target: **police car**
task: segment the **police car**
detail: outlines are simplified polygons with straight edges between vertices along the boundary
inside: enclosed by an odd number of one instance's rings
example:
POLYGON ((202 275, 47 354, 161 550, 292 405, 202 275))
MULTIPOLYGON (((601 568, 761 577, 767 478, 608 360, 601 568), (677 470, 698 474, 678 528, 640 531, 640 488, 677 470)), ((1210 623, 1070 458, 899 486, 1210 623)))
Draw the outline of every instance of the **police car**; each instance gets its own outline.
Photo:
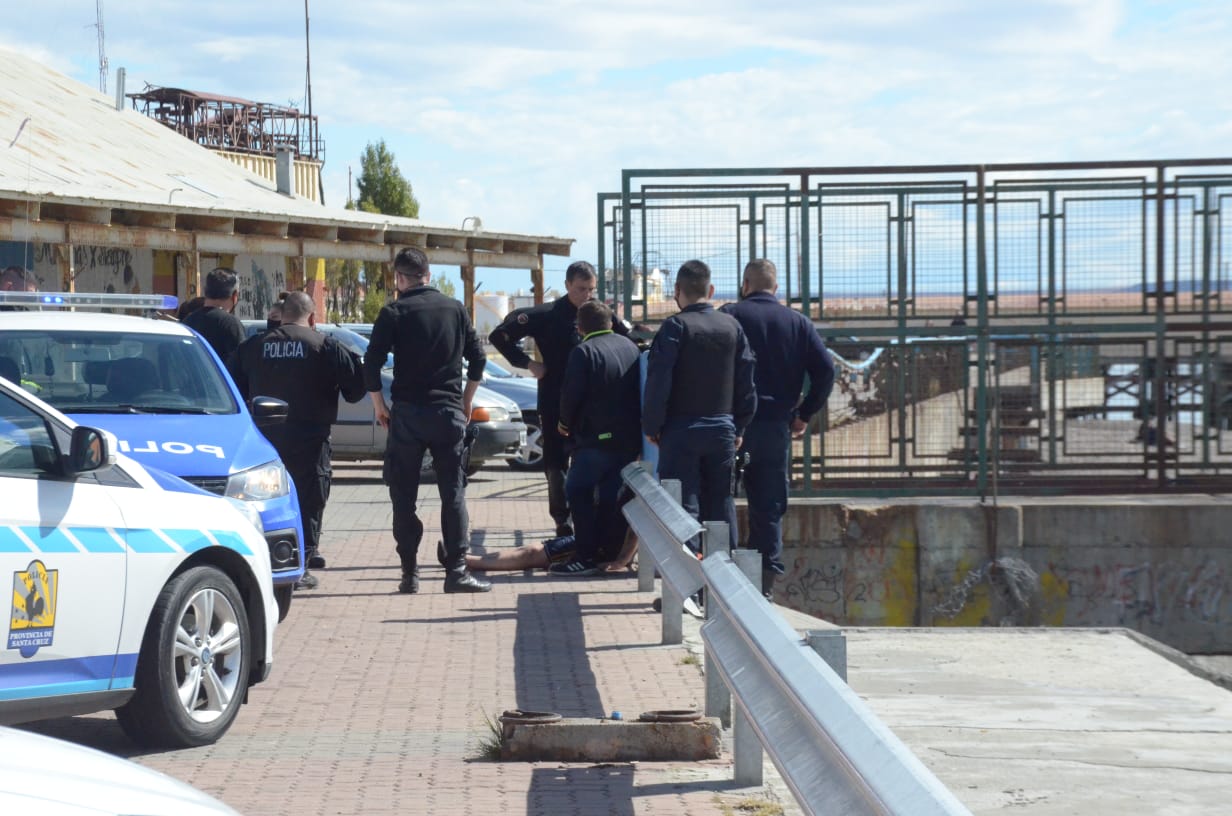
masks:
POLYGON ((2 602, 7 618, 0 658, 0 723, 13 723, 111 709, 128 735, 145 746, 192 747, 216 741, 231 725, 251 683, 263 681, 270 671, 277 606, 273 595, 269 554, 255 509, 246 502, 212 496, 175 477, 116 453, 116 437, 103 430, 79 425, 6 378, 0 378, 0 579, 11 587, 2 602))
POLYGON ((62 310, 69 306, 92 309, 171 309, 176 298, 159 295, 56 294, 0 292, 0 302, 39 308, 43 311, 0 311, 0 368, 17 368, 23 386, 76 421, 105 429, 117 436, 119 453, 180 477, 204 490, 249 502, 261 516, 271 560, 275 590, 282 618, 290 607, 293 586, 304 572, 303 533, 295 488, 276 451, 258 429, 259 424, 285 419, 286 404, 275 400, 260 401, 249 410, 212 348, 196 333, 175 321, 103 312, 62 310))

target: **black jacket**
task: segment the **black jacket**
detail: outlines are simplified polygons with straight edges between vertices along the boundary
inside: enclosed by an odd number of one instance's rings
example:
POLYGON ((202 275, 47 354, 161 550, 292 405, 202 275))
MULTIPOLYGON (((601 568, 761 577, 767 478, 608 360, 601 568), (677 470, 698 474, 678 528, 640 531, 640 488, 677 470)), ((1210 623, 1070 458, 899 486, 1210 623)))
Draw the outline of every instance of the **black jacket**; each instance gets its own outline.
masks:
POLYGON ((724 305, 720 310, 733 316, 740 324, 757 359, 754 377, 757 391, 757 419, 789 421, 796 416, 807 422, 822 406, 832 390, 836 374, 830 356, 814 326, 804 315, 785 306, 771 292, 757 292, 737 303, 724 305), (798 406, 806 372, 809 380, 809 391, 798 406))
POLYGON ((226 363, 245 338, 244 328, 240 320, 231 313, 217 307, 204 306, 188 314, 182 322, 202 335, 215 351, 221 361, 226 363))
MULTIPOLYGON (((489 336, 489 341, 514 367, 527 368, 532 359, 520 348, 520 341, 528 336, 533 339, 546 368, 546 375, 538 381, 538 409, 546 431, 552 431, 549 422, 541 417, 557 419, 565 367, 570 353, 582 340, 576 329, 577 307, 565 296, 552 302, 512 311, 489 336)), ((617 334, 628 334, 628 326, 613 316, 613 329, 617 334)))
POLYGON ((423 406, 451 406, 461 409, 463 388, 462 359, 467 361, 466 379, 480 382, 487 361, 465 308, 462 303, 427 285, 406 290, 392 303, 382 308, 375 322, 363 365, 365 388, 370 392, 381 390, 380 372, 390 351, 394 353, 394 376, 391 399, 423 406))
MULTIPOLYGON (((634 341, 608 331, 590 334, 569 353, 561 393, 559 424, 579 448, 599 448, 635 455, 641 446, 640 419, 640 353, 634 341)), ((555 429, 545 428, 544 433, 550 433, 555 429)))
POLYGON ((228 361, 227 367, 245 400, 253 396, 275 397, 289 403, 287 423, 329 427, 336 419, 339 393, 349 402, 358 402, 364 395, 360 358, 332 338, 306 326, 286 324, 246 339, 228 361))
POLYGON ((656 335, 649 352, 643 406, 643 431, 647 436, 658 437, 669 417, 731 416, 739 437, 754 416, 757 402, 754 380, 755 359, 739 323, 730 316, 714 310, 709 303, 701 302, 690 305, 664 322, 656 335))

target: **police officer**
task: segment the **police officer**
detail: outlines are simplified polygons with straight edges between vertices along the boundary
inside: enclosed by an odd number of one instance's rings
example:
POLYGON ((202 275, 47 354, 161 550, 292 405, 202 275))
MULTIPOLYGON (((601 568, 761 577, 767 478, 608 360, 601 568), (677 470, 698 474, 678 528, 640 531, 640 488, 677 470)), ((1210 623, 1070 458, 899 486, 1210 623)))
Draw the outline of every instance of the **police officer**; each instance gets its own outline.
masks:
POLYGON ((239 297, 237 272, 225 267, 217 267, 207 275, 203 288, 204 299, 202 305, 182 318, 182 322, 202 335, 213 348, 221 361, 226 362, 244 340, 245 334, 242 323, 233 313, 239 297))
POLYGON ((781 523, 788 501, 791 438, 802 436, 811 417, 821 409, 832 389, 836 371, 816 329, 807 318, 777 301, 777 270, 770 260, 754 259, 744 269, 740 302, 721 307, 739 322, 758 361, 754 375, 757 395, 757 411, 744 436, 742 449, 750 454, 743 478, 748 501, 748 545, 762 554, 762 591, 769 597, 776 577, 783 574, 781 523), (806 373, 810 386, 801 402, 800 398, 806 373))
POLYGON ((463 462, 466 428, 472 401, 487 361, 464 305, 430 286, 430 268, 426 254, 414 247, 401 250, 395 258, 394 267, 398 298, 381 310, 374 325, 364 364, 364 381, 375 405, 377 421, 389 430, 383 474, 393 506, 393 531, 402 570, 399 592, 411 594, 419 592, 418 550, 425 528, 415 512, 424 452, 430 450, 440 498, 446 593, 487 592, 492 586, 467 571, 468 527, 463 462), (394 352, 394 376, 391 390, 392 406, 387 406, 381 390, 381 371, 389 351, 394 352), (461 365, 463 357, 468 362, 464 388, 461 365))
MULTIPOLYGON (((267 427, 263 432, 277 450, 296 487, 305 538, 306 566, 310 569, 324 568, 327 563, 319 551, 322 518, 332 479, 330 429, 336 419, 339 393, 349 402, 358 402, 364 394, 360 357, 342 346, 334 339, 315 330, 314 302, 306 293, 292 291, 284 301, 280 325, 244 342, 228 362, 228 369, 245 399, 256 394, 278 398, 289 403, 286 423, 267 427)), ((311 589, 317 586, 316 577, 307 572, 296 588, 311 589)))
POLYGON ((756 412, 757 396, 754 387, 754 357, 740 324, 730 316, 715 310, 708 301, 714 294, 709 266, 699 260, 688 261, 679 268, 675 284, 675 300, 681 311, 666 320, 654 338, 648 357, 642 424, 644 434, 659 445, 659 477, 681 480, 683 506, 700 521, 727 521, 734 546, 736 535, 734 504, 730 489, 735 457, 744 431, 756 412))
MULTIPOLYGON (((568 460, 563 437, 557 431, 562 382, 568 355, 581 339, 575 326, 578 307, 592 299, 597 285, 597 277, 594 267, 586 261, 576 261, 566 269, 565 295, 550 303, 513 310, 489 336, 489 341, 515 367, 528 369, 538 381, 538 407, 544 468, 548 485, 549 512, 556 526, 557 537, 573 533, 565 490, 565 476, 568 460), (531 336, 543 360, 534 361, 520 348, 519 341, 531 336)), ((629 326, 613 318, 612 328, 618 333, 627 335, 629 326)))
POLYGON ((618 503, 622 468, 636 458, 641 446, 640 421, 640 352, 633 341, 612 331, 612 310, 598 301, 587 301, 577 311, 577 327, 583 341, 568 356, 563 379, 558 430, 574 443, 573 459, 567 475, 565 488, 574 524, 576 542, 574 560, 552 566, 551 573, 561 575, 591 575, 598 571, 600 535, 622 523, 618 503))

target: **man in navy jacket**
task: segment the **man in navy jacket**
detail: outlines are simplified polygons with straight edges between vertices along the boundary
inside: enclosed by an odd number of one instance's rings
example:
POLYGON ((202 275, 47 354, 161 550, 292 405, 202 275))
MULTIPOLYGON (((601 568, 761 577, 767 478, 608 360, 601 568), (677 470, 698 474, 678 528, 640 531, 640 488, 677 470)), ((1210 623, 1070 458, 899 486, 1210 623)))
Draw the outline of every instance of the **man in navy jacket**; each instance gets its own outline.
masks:
POLYGON ((831 360, 816 329, 805 316, 780 303, 776 298, 777 272, 773 263, 764 259, 751 260, 744 270, 740 303, 726 305, 721 310, 734 317, 741 326, 758 361, 754 375, 757 395, 757 412, 745 432, 742 449, 750 455, 743 474, 748 503, 749 532, 747 545, 760 551, 763 559, 762 590, 769 597, 776 576, 783 574, 781 520, 787 507, 792 438, 802 436, 811 417, 821 409, 833 386, 835 374, 831 360), (806 373, 810 386, 802 402, 800 398, 806 373))

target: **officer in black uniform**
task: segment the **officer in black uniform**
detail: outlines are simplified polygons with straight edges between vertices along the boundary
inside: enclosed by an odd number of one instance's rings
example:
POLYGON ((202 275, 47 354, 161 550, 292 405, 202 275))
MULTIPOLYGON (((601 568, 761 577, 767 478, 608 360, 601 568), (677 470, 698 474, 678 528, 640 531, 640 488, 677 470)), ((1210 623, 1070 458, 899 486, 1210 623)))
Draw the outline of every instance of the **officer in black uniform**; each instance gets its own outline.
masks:
MULTIPOLYGON (((515 367, 528 369, 538 380, 538 407, 544 468, 548 484, 549 512, 556 526, 557 537, 573 533, 565 489, 565 476, 568 460, 564 439, 557 431, 562 382, 569 352, 582 341, 575 326, 578 308, 593 297, 598 282, 594 267, 584 260, 571 263, 566 272, 566 294, 553 302, 512 311, 489 336, 489 342, 515 367), (531 360, 519 345, 526 336, 533 339, 543 361, 531 360)), ((628 335, 628 325, 614 318, 612 329, 620 334, 628 335)))
POLYGON ((374 324, 364 363, 364 383, 373 400, 378 422, 389 430, 383 474, 393 506, 393 531, 403 574, 398 591, 411 595, 419 591, 418 551, 425 528, 415 512, 424 452, 430 450, 440 498, 446 593, 487 592, 492 585, 475 577, 465 568, 469 537, 463 464, 466 428, 472 401, 487 361, 466 310, 460 302, 429 286, 430 270, 426 254, 417 248, 405 248, 395 257, 394 268, 398 298, 381 310, 374 324), (391 390, 392 407, 385 404, 380 373, 390 351, 394 352, 394 375, 391 390), (467 361, 466 383, 463 387, 462 358, 467 361))
POLYGON ((602 532, 621 525, 618 497, 621 485, 621 469, 638 456, 641 445, 640 420, 640 353, 633 340, 613 333, 611 309, 597 301, 589 301, 578 308, 577 325, 583 341, 569 353, 562 385, 559 431, 571 440, 575 448, 565 487, 574 523, 576 542, 574 559, 551 567, 553 575, 589 575, 597 573, 602 532))
POLYGON ((659 477, 681 480, 683 506, 700 521, 727 521, 734 547, 737 533, 731 483, 736 451, 758 405, 753 376, 755 359, 740 324, 733 318, 714 309, 708 301, 713 295, 709 267, 697 259, 680 266, 675 283, 675 301, 682 310, 665 321, 655 337, 649 353, 644 394, 642 428, 646 436, 659 445, 659 477))
MULTIPOLYGON (((280 326, 244 341, 228 362, 228 369, 245 399, 258 395, 279 398, 289 403, 287 421, 262 430, 279 454, 296 487, 305 538, 306 566, 310 569, 325 568, 326 561, 319 551, 322 518, 332 479, 330 429, 336 419, 339 393, 349 402, 358 402, 364 395, 361 359, 332 338, 315 330, 314 301, 304 292, 291 292, 284 301, 280 326)), ((296 587, 309 589, 317 587, 317 579, 307 572, 296 587)))
POLYGON ((226 363, 246 337, 242 323, 233 313, 239 297, 237 272, 225 267, 217 267, 208 274, 204 283, 204 299, 201 306, 185 316, 182 322, 202 335, 213 348, 220 359, 226 363))
POLYGON ((777 300, 777 271, 771 260, 754 259, 744 269, 740 303, 724 305, 721 310, 733 316, 740 324, 757 359, 755 374, 758 409, 743 438, 743 449, 750 457, 743 474, 748 503, 748 546, 762 553, 762 592, 769 597, 776 577, 783 574, 781 522, 788 503, 791 438, 802 436, 811 417, 821 409, 833 386, 836 371, 815 326, 805 317, 777 300), (809 381, 808 393, 800 400, 806 373, 809 381))

